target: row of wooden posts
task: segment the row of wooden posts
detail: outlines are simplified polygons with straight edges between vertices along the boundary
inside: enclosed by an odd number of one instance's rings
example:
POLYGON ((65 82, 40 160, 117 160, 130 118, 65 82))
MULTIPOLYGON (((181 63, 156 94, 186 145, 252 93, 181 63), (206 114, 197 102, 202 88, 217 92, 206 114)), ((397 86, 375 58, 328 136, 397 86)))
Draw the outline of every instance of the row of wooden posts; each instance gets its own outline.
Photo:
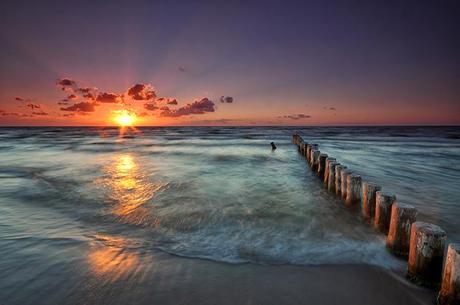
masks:
POLYGON ((460 305, 460 244, 448 244, 445 260, 444 257, 447 235, 438 225, 416 221, 417 210, 413 206, 398 202, 394 195, 383 192, 379 185, 363 180, 360 175, 341 164, 334 158, 320 151, 317 144, 306 143, 299 134, 293 134, 293 143, 297 145, 300 153, 305 156, 308 164, 318 175, 330 192, 342 197, 346 206, 361 206, 361 214, 366 219, 379 231, 387 235, 386 246, 394 254, 408 259, 407 275, 413 281, 420 284, 437 288, 441 282, 438 300, 440 305, 460 305))

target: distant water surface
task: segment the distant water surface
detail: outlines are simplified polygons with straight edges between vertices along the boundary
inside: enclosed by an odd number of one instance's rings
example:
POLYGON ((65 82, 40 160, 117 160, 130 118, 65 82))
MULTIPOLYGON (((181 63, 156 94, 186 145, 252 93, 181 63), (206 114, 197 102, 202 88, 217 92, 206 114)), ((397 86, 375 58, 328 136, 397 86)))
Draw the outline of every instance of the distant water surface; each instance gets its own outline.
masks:
POLYGON ((52 281, 85 281, 89 274, 98 275, 116 270, 115 278, 127 270, 139 270, 151 263, 149 253, 159 251, 179 256, 202 258, 231 263, 302 264, 367 263, 395 269, 404 267, 404 263, 388 254, 384 246, 384 238, 363 221, 357 212, 346 209, 338 198, 327 192, 291 142, 292 133, 299 132, 306 141, 318 143, 321 150, 361 174, 364 179, 380 183, 385 191, 393 192, 399 201, 415 205, 419 211, 419 219, 437 223, 447 231, 450 241, 460 242, 460 129, 456 127, 330 127, 318 128, 268 127, 177 127, 173 128, 139 128, 120 136, 117 128, 0 128, 0 284, 3 297, 20 301, 18 287, 25 287, 37 293, 52 281), (270 141, 277 143, 278 149, 271 152, 270 141))

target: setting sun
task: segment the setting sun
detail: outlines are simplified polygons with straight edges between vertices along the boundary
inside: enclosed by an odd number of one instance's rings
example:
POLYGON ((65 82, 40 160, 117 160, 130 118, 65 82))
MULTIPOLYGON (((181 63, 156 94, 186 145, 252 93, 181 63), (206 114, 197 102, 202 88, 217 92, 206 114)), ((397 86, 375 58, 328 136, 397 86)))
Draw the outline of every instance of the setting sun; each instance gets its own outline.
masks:
POLYGON ((125 110, 124 110, 117 112, 113 118, 114 122, 123 127, 126 126, 130 126, 134 125, 135 121, 136 121, 137 117, 134 113, 131 113, 125 110))

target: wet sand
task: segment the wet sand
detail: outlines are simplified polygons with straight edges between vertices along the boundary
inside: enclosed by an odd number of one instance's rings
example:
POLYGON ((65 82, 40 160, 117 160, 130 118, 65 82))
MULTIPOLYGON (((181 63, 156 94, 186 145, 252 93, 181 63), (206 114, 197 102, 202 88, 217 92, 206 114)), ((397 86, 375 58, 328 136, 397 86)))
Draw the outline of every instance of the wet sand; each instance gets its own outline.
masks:
POLYGON ((204 260, 175 257, 158 259, 156 267, 142 274, 142 280, 136 285, 121 279, 101 285, 97 284, 92 286, 91 293, 87 292, 74 300, 66 299, 72 303, 80 299, 79 304, 125 304, 230 304, 284 304, 315 304, 328 305, 333 304, 390 305, 435 304, 435 295, 434 291, 413 285, 401 276, 382 268, 366 265, 344 265, 298 266, 287 265, 267 266, 248 264, 235 265, 204 260))

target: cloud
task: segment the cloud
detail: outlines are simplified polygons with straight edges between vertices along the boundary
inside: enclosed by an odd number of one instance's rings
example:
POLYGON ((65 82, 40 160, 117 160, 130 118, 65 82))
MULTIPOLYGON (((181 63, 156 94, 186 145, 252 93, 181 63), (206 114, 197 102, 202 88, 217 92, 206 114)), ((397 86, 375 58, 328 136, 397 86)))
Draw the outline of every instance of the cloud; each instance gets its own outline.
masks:
POLYGON ((41 105, 39 104, 29 103, 25 106, 31 109, 40 109, 41 107, 41 105))
POLYGON ((148 100, 155 99, 156 97, 156 93, 152 86, 148 84, 135 84, 135 85, 130 88, 129 88, 127 93, 132 99, 137 100, 148 100))
POLYGON ((178 105, 178 101, 174 98, 166 98, 163 97, 156 99, 156 102, 163 103, 165 103, 169 105, 178 105))
POLYGON ((72 94, 68 95, 67 99, 69 100, 73 99, 77 99, 77 96, 75 94, 72 94))
POLYGON ((94 95, 92 93, 88 93, 83 95, 84 98, 93 100, 94 99, 94 95))
POLYGON ((25 101, 23 98, 19 97, 15 97, 16 102, 17 101, 22 101, 20 102, 25 101))
POLYGON ((222 103, 233 103, 233 97, 229 96, 221 96, 220 101, 222 103))
POLYGON ((77 91, 79 91, 79 92, 84 94, 87 93, 88 93, 92 90, 94 89, 87 87, 85 88, 78 88, 77 91))
POLYGON ((179 71, 184 73, 184 72, 188 71, 182 66, 181 65, 178 69, 179 71))
POLYGON ((285 119, 291 119, 293 120, 308 119, 312 117, 310 115, 302 114, 294 114, 290 115, 278 116, 278 118, 285 119))
POLYGON ((98 102, 105 103, 118 103, 119 101, 119 95, 112 93, 101 93, 96 97, 96 101, 98 102))
POLYGON ((64 107, 59 109, 63 111, 82 112, 94 112, 95 110, 95 103, 91 102, 80 102, 68 107, 64 107))
POLYGON ((2 110, 0 110, 0 116, 9 116, 26 117, 32 117, 32 115, 31 114, 21 113, 13 112, 9 112, 2 110))
POLYGON ((195 114, 204 114, 210 112, 215 112, 215 103, 207 98, 203 98, 199 101, 195 101, 184 106, 174 110, 166 109, 161 112, 159 116, 166 117, 177 117, 195 114))
POLYGON ((67 100, 63 100, 59 102, 58 101, 58 105, 68 105, 68 101, 67 100))
POLYGON ((47 113, 42 110, 38 111, 32 112, 33 115, 37 115, 42 116, 48 115, 48 113, 47 113))
POLYGON ((72 80, 67 78, 62 78, 64 79, 59 79, 57 80, 57 84, 62 86, 63 87, 71 87, 76 85, 76 82, 72 80))
POLYGON ((151 111, 153 111, 159 109, 159 108, 156 104, 152 103, 145 103, 144 106, 145 109, 151 111))
POLYGON ((329 110, 334 111, 336 111, 336 108, 334 107, 330 107, 329 110))

